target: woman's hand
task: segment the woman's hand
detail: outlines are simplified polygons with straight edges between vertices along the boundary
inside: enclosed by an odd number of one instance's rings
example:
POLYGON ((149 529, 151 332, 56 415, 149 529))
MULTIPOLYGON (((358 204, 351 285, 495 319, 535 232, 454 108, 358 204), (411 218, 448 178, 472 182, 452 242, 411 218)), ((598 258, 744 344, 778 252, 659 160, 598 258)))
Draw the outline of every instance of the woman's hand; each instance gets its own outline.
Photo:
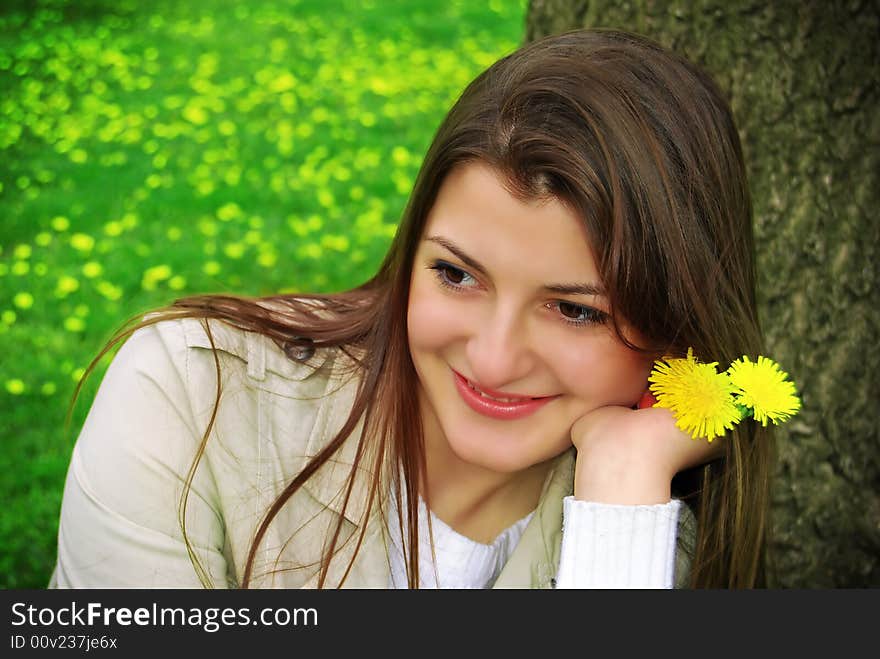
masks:
POLYGON ((667 503, 671 498, 671 482, 674 475, 682 470, 711 460, 721 454, 723 438, 712 443, 701 440, 695 440, 677 428, 672 414, 668 409, 652 407, 637 410, 618 406, 608 406, 595 409, 575 422, 571 430, 572 441, 577 449, 574 495, 576 499, 613 504, 650 504, 667 503))

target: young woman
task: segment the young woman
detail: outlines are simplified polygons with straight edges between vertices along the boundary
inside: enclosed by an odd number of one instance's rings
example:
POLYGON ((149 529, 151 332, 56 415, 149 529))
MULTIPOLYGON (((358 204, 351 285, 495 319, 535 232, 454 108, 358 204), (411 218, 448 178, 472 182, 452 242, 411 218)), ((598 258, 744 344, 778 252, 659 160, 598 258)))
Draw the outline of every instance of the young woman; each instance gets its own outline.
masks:
POLYGON ((676 428, 669 410, 639 406, 654 359, 688 351, 721 364, 762 350, 756 310, 750 199, 738 136, 727 104, 709 77, 687 61, 632 33, 582 30, 540 40, 498 61, 468 86, 437 132, 388 255, 374 278, 348 293, 248 298, 215 295, 185 298, 139 321, 109 344, 128 338, 106 373, 74 451, 64 494, 53 586, 376 587, 750 587, 762 584, 772 446, 768 430, 747 421, 713 444, 692 440, 676 428))

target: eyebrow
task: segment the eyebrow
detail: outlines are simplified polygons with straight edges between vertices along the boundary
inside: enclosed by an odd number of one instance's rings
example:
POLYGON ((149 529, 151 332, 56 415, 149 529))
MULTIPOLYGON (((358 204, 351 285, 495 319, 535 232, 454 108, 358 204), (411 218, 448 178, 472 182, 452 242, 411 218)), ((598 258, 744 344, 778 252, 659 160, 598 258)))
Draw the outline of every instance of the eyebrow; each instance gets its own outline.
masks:
MULTIPOLYGON (((547 284, 543 286, 545 290, 559 294, 597 296, 605 296, 604 290, 601 286, 591 283, 559 283, 555 284, 547 284)), ((488 270, 478 261, 470 256, 454 243, 448 239, 441 236, 433 235, 425 238, 424 240, 438 244, 453 254, 471 268, 484 276, 488 277, 488 270)))

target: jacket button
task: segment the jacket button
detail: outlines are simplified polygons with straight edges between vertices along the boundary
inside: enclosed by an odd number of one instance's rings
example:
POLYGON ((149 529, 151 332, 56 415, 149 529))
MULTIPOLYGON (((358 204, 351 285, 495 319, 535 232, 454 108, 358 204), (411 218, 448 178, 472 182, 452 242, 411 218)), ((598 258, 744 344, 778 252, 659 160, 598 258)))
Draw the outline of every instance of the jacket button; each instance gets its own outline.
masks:
POLYGON ((297 361, 304 362, 311 358, 315 353, 315 348, 310 345, 300 345, 290 342, 285 342, 283 345, 283 349, 286 355, 291 359, 297 361))

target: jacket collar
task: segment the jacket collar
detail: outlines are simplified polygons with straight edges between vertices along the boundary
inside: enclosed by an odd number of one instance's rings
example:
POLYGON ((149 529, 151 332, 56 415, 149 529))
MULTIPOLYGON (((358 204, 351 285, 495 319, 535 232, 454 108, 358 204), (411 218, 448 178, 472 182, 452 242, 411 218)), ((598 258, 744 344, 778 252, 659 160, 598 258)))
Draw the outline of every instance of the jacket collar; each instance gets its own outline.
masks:
POLYGON ((572 447, 556 458, 545 481, 536 511, 523 533, 519 542, 496 580, 493 588, 553 588, 561 551, 563 511, 563 499, 573 493, 573 481, 576 450, 572 447))
MULTIPOLYGON (((343 516, 351 523, 357 525, 361 524, 367 504, 373 457, 368 454, 361 456, 358 470, 348 505, 344 505, 349 478, 356 459, 364 422, 362 418, 339 449, 303 486, 319 503, 343 516)), ((326 386, 306 448, 306 455, 310 458, 318 454, 341 429, 349 415, 357 392, 357 378, 344 372, 345 365, 342 359, 336 359, 329 366, 326 386)), ((373 442, 368 442, 366 446, 373 446, 373 442)))
MULTIPOLYGON (((387 553, 385 535, 378 502, 374 500, 369 517, 364 523, 372 475, 370 468, 375 458, 370 454, 361 455, 358 469, 347 505, 344 505, 350 476, 356 459, 364 422, 362 418, 337 452, 302 486, 321 505, 344 518, 340 549, 331 561, 326 580, 326 585, 335 586, 345 577, 344 588, 387 588, 390 583, 390 566, 387 553), (348 575, 344 575, 356 550, 357 555, 348 575), (357 546, 363 529, 364 535, 360 547, 357 546), (366 522, 366 529, 360 528, 366 522)), ((327 384, 307 446, 307 456, 313 457, 338 433, 350 413, 357 391, 357 378, 346 374, 344 361, 338 358, 330 367, 327 384)), ((316 575, 304 587, 317 587, 316 575)), ((377 496, 384 496, 388 488, 380 486, 377 496)), ((374 446, 375 442, 367 442, 366 446, 374 446)))

